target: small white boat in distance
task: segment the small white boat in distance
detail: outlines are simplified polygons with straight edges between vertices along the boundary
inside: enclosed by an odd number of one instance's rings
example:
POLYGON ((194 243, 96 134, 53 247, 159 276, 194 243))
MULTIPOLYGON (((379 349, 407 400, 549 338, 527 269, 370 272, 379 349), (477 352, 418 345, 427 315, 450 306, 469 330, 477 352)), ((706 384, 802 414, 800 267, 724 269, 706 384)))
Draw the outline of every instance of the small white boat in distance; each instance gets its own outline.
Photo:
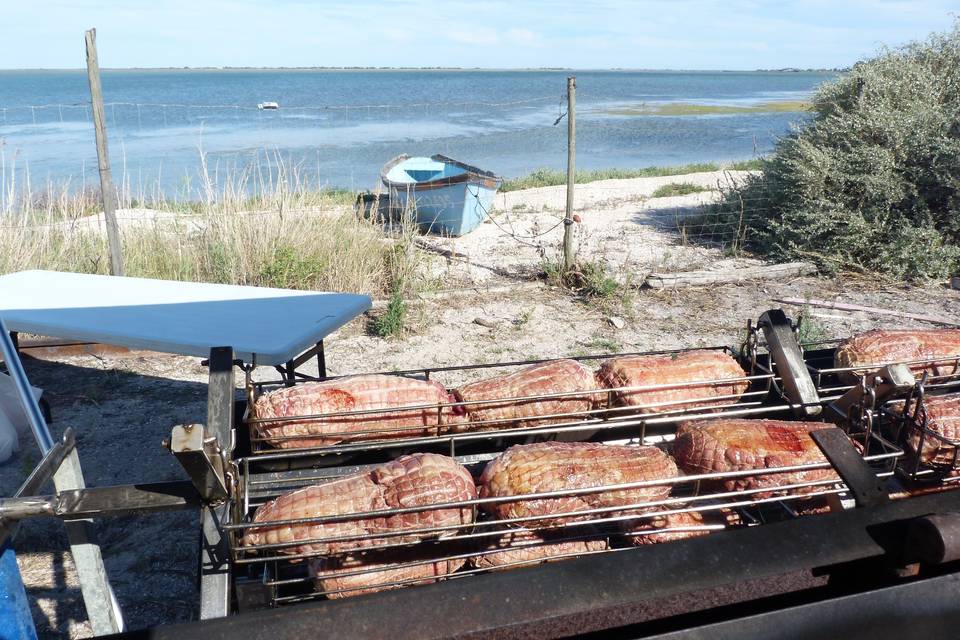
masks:
POLYGON ((263 103, 258 103, 257 108, 260 110, 275 110, 279 109, 279 104, 276 102, 261 102, 263 103))

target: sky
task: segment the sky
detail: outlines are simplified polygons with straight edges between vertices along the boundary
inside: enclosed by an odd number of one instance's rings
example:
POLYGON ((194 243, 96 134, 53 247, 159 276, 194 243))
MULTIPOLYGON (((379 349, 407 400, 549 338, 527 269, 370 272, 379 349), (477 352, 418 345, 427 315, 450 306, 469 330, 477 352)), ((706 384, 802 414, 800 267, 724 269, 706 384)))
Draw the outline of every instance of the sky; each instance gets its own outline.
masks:
POLYGON ((125 0, 0 0, 0 65, 4 68, 78 68, 84 66, 83 30, 97 27, 100 64, 104 67, 257 66, 377 66, 523 68, 534 67, 682 69, 831 68, 848 66, 886 46, 893 47, 949 28, 960 11, 960 0, 644 0, 474 0, 467 2, 432 0, 342 0, 338 2, 299 0, 125 0))

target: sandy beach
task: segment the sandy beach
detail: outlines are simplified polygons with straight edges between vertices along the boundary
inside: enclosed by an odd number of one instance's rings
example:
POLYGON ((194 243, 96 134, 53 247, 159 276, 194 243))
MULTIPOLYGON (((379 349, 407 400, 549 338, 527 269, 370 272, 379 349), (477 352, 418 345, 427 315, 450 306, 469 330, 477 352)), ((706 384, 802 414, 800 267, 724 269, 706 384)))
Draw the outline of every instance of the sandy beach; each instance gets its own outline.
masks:
MULTIPOLYGON (((369 334, 369 316, 358 318, 326 340, 330 374, 635 350, 739 344, 746 322, 774 305, 778 297, 820 298, 951 317, 960 316, 960 293, 939 285, 892 285, 867 278, 811 276, 671 291, 635 288, 612 306, 598 305, 546 284, 535 275, 561 238, 564 186, 498 194, 493 221, 461 239, 422 238, 436 286, 412 303, 412 328, 401 340, 386 340, 369 334)), ((89 484, 94 486, 185 478, 174 458, 159 445, 174 424, 203 421, 206 407, 206 371, 199 359, 146 352, 111 352, 86 355, 29 357, 24 364, 33 384, 43 387, 53 410, 55 435, 69 425, 77 431, 78 451, 89 484)), ((683 241, 676 222, 715 196, 714 190, 664 199, 649 197, 658 186, 684 181, 707 187, 742 176, 717 172, 660 178, 604 181, 578 186, 576 232, 580 255, 603 261, 628 285, 639 285, 649 272, 727 268, 763 264, 754 258, 726 256, 720 248, 683 241)), ((199 520, 196 511, 104 520, 97 523, 108 572, 131 629, 192 619, 197 616, 196 564, 199 520)), ((26 521, 14 543, 40 635, 45 639, 91 636, 61 523, 48 520, 26 521)), ((877 316, 829 312, 815 319, 825 333, 838 338, 868 328, 922 325, 877 316)), ((27 445, 12 461, 0 467, 0 485, 7 496, 39 458, 35 449, 27 445)), ((258 376, 273 376, 271 371, 258 369, 258 376)))

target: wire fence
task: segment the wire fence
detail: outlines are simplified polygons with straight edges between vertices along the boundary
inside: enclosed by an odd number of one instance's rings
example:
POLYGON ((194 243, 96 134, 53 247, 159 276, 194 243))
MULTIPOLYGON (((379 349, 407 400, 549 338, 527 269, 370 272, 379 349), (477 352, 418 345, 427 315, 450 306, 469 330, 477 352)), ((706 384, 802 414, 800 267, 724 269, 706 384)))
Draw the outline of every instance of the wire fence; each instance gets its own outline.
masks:
MULTIPOLYGON (((390 222, 404 213, 394 200, 385 211, 355 193, 379 186, 378 167, 393 154, 406 150, 415 156, 440 153, 515 176, 545 166, 554 174, 541 184, 556 184, 566 162, 566 95, 558 91, 510 100, 424 100, 398 98, 395 102, 288 104, 216 103, 117 101, 104 103, 119 207, 117 218, 123 229, 201 229, 213 206, 246 218, 263 218, 294 210, 310 216, 353 204, 359 212, 390 222), (145 215, 141 208, 164 210, 145 215)), ((586 92, 577 95, 577 163, 588 170, 577 186, 578 219, 604 209, 633 206, 638 226, 656 231, 676 243, 716 247, 735 254, 746 244, 752 225, 768 213, 767 203, 762 199, 737 200, 737 184, 745 175, 734 171, 693 180, 664 171, 603 171, 610 155, 619 164, 641 166, 648 149, 680 144, 704 131, 704 119, 682 121, 619 115, 614 107, 624 98, 586 92), (617 178, 656 177, 648 184, 618 182, 617 178), (654 186, 667 188, 661 195, 654 186)), ((103 221, 85 217, 100 210, 90 104, 82 102, 0 106, 0 212, 8 214, 28 210, 30 215, 8 216, 0 222, 2 231, 103 232, 103 221), (68 175, 60 183, 40 177, 45 163, 68 175), (75 167, 63 169, 72 158, 75 167)), ((560 188, 535 210, 509 194, 478 208, 505 239, 540 251, 562 234, 563 218, 560 188)), ((756 153, 756 136, 749 142, 741 131, 721 132, 713 142, 719 150, 734 141, 756 153)), ((717 163, 690 164, 687 170, 716 171, 717 163)))

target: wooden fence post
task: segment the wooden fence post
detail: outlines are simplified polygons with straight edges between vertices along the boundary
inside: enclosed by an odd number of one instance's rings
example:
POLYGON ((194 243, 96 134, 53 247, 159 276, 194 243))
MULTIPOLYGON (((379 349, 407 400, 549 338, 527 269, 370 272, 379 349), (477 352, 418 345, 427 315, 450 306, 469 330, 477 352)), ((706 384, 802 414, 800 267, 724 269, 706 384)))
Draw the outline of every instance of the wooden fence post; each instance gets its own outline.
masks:
POLYGON ((110 275, 120 276, 124 275, 122 250, 116 216, 116 197, 112 181, 106 131, 102 92, 96 46, 96 29, 91 29, 85 32, 87 67, 98 159, 100 182, 110 257, 110 275))
POLYGON ((568 133, 567 176, 566 206, 564 224, 563 254, 564 262, 564 272, 569 271, 575 265, 575 258, 573 246, 573 234, 572 230, 575 181, 575 101, 576 77, 567 77, 567 86, 568 107, 567 111, 568 133))

